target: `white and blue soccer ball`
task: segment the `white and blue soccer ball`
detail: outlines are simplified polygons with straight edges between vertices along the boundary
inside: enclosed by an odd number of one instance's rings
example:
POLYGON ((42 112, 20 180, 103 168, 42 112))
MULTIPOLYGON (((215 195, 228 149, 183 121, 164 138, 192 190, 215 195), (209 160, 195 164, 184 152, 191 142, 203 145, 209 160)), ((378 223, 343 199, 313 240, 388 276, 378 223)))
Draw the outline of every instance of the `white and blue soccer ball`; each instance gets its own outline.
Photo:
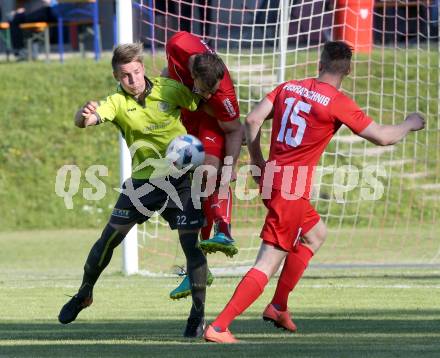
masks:
POLYGON ((199 139, 192 135, 187 134, 176 137, 172 140, 168 146, 166 153, 166 157, 170 159, 176 168, 180 170, 190 166, 190 170, 193 170, 199 166, 204 163, 205 155, 203 145, 199 139))

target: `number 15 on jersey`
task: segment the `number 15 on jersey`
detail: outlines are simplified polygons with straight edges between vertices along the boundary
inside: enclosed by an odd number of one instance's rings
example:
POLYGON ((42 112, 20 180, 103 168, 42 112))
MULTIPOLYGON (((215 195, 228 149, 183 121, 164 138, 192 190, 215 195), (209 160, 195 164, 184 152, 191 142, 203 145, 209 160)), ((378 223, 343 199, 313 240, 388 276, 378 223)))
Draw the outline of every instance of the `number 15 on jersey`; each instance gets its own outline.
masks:
POLYGON ((306 113, 306 114, 310 113, 311 105, 307 103, 300 101, 292 97, 290 97, 285 99, 286 108, 283 114, 280 130, 277 137, 277 141, 284 142, 288 145, 294 147, 298 147, 301 143, 303 139, 304 133, 306 129, 306 120, 299 115, 300 111, 306 113), (290 122, 298 127, 295 136, 292 136, 292 128, 289 128, 286 130, 288 118, 290 122), (294 107, 295 101, 297 101, 296 105, 294 107))

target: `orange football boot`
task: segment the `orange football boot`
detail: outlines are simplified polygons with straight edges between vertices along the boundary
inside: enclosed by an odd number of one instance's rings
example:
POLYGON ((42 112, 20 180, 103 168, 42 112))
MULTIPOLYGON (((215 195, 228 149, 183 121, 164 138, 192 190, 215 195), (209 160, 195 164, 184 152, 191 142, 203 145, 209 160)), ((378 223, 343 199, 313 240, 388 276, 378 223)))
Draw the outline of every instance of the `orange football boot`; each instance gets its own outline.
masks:
POLYGON ((296 332, 297 328, 290 316, 289 311, 280 311, 275 308, 273 304, 268 304, 264 311, 262 316, 265 321, 270 321, 278 328, 282 328, 291 332, 296 332))
POLYGON ((205 331, 203 336, 205 340, 209 342, 213 342, 225 344, 238 343, 239 341, 233 336, 231 332, 227 329, 223 332, 217 332, 212 325, 209 325, 205 331))

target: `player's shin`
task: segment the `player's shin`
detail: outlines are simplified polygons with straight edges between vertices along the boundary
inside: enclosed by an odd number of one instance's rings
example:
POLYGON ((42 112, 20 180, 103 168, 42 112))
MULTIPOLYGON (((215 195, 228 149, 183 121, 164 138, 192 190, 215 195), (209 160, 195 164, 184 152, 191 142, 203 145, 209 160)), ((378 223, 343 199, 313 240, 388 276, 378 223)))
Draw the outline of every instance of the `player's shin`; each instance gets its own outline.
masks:
POLYGON ((193 302, 191 312, 191 316, 195 315, 200 316, 204 316, 204 306, 206 290, 207 274, 207 261, 205 256, 198 245, 197 231, 191 232, 181 233, 179 237, 182 248, 186 257, 188 274, 191 284, 191 291, 193 302))
POLYGON ((201 337, 205 328, 204 313, 206 292, 207 272, 207 263, 206 258, 202 251, 198 246, 198 233, 196 232, 191 232, 179 233, 179 239, 187 261, 187 269, 191 287, 192 305, 186 328, 185 327, 184 337, 193 338, 201 337))
POLYGON ((204 309, 206 293, 207 272, 207 268, 206 257, 203 262, 200 258, 200 260, 196 260, 199 262, 193 262, 191 265, 188 261, 188 273, 191 284, 192 304, 191 312, 190 313, 190 317, 204 317, 204 309))
POLYGON ((101 273, 110 262, 114 249, 121 243, 125 236, 126 235, 118 231, 108 224, 107 224, 102 233, 101 238, 97 241, 95 243, 90 251, 85 264, 84 269, 83 281, 79 290, 79 295, 82 297, 91 297, 93 292, 93 288, 101 273))
POLYGON ((222 312, 218 316, 215 321, 211 324, 217 331, 225 331, 233 320, 236 317, 242 313, 261 295, 268 281, 267 275, 258 269, 251 268, 243 278, 237 287, 232 297, 222 312))
POLYGON ((306 245, 299 243, 296 250, 288 254, 285 260, 283 268, 278 281, 275 293, 271 302, 278 311, 286 311, 287 307, 288 297, 290 293, 295 287, 301 278, 311 259, 314 253, 306 245))

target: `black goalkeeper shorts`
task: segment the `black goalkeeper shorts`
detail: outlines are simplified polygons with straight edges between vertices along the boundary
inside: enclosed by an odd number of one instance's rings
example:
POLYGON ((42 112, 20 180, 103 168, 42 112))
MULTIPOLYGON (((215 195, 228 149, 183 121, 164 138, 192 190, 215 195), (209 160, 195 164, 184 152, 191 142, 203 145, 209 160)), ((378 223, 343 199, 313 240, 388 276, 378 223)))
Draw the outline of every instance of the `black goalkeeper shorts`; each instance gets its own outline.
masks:
POLYGON ((135 222, 140 224, 146 221, 157 211, 168 223, 171 229, 193 229, 202 227, 204 224, 204 218, 200 203, 196 206, 191 197, 191 186, 190 173, 186 174, 177 179, 171 177, 148 180, 128 179, 123 185, 123 190, 126 191, 121 193, 113 210, 110 220, 111 224, 125 225, 135 222))

